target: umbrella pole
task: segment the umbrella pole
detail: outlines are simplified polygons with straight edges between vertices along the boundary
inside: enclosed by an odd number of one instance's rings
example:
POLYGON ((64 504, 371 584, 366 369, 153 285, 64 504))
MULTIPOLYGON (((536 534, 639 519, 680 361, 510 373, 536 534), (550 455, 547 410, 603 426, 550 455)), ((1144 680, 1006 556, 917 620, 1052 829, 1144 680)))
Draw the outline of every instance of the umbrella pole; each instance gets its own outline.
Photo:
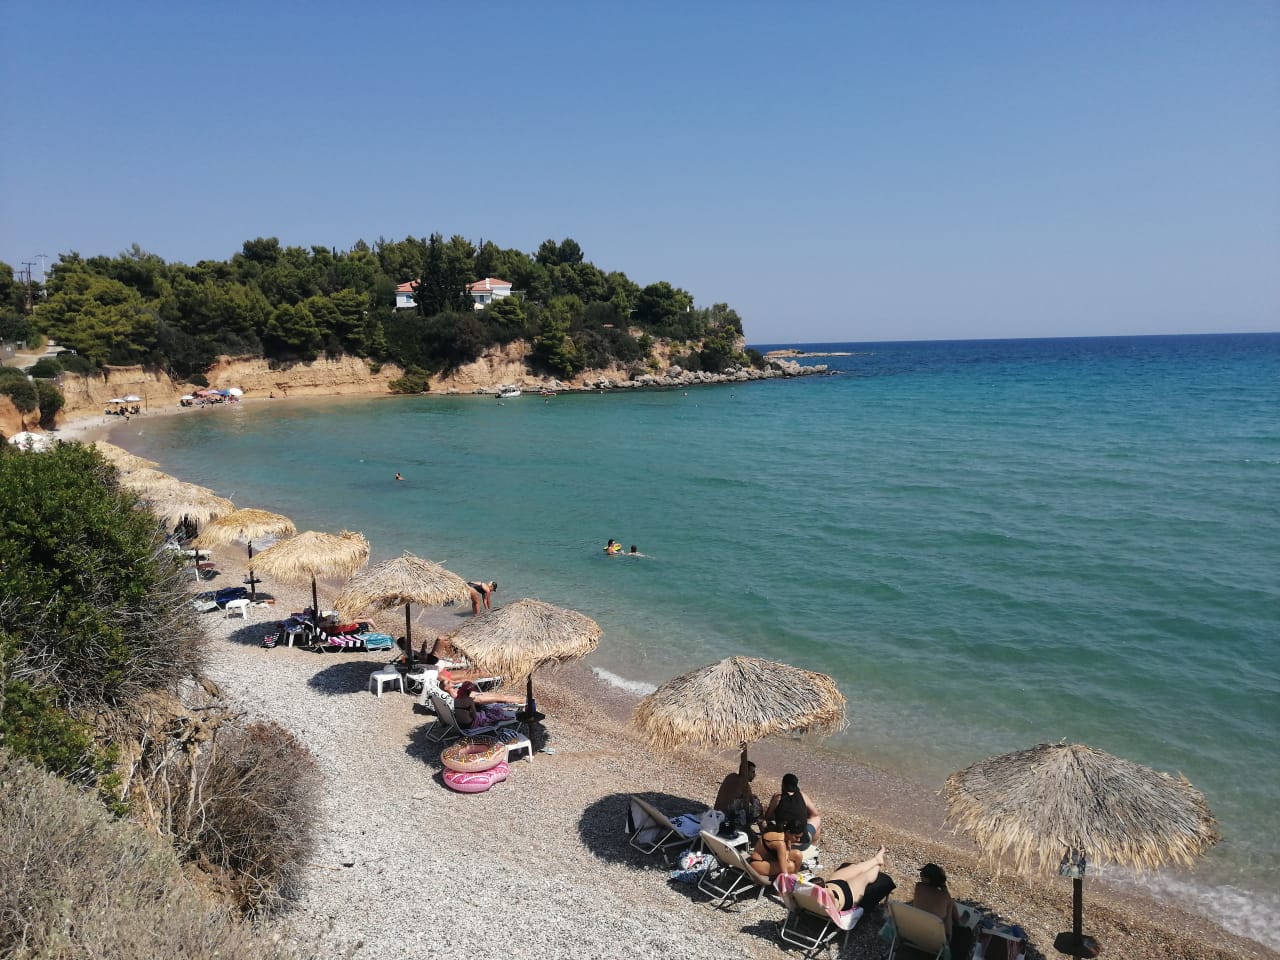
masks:
POLYGON ((250 597, 251 601, 256 602, 256 580, 252 568, 253 549, 251 540, 247 541, 249 565, 249 571, 250 597))
POLYGON ((1082 935, 1082 877, 1074 877, 1073 883, 1073 960, 1081 960, 1083 952, 1082 935))
POLYGON ((412 670, 414 663, 414 656, 411 623, 411 604, 405 603, 405 610, 406 640, 406 665, 408 670, 412 670))
POLYGON ((318 596, 315 576, 313 574, 311 578, 311 582, 313 598, 313 614, 314 622, 319 623, 320 619, 320 609, 318 603, 318 596))

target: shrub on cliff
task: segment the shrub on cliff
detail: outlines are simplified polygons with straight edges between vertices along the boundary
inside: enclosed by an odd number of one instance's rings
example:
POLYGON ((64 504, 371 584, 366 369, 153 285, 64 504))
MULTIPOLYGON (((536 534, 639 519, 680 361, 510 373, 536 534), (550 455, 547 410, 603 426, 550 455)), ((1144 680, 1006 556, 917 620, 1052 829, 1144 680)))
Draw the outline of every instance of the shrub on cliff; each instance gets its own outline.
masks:
POLYGON ((40 425, 46 429, 52 428, 55 424, 55 418, 65 404, 65 397, 57 386, 47 381, 38 379, 34 381, 40 413, 40 425))
POLYGON ((202 666, 205 641, 189 605, 179 565, 170 552, 160 550, 160 532, 154 516, 137 508, 135 498, 115 487, 114 472, 93 449, 79 444, 64 444, 41 456, 0 455, 0 596, 16 601, 0 609, 0 630, 17 638, 18 648, 10 675, 39 687, 52 687, 60 704, 68 708, 111 706, 155 688, 171 688, 202 666))
POLYGON ((12 367, 0 367, 0 395, 8 396, 17 410, 23 414, 32 413, 38 406, 38 396, 34 385, 23 371, 12 367))
POLYGON ((54 957, 70 960, 297 960, 318 955, 317 950, 292 947, 285 940, 260 934, 207 899, 184 875, 171 846, 135 826, 111 819, 103 810, 65 784, 0 748, 0 884, 0 956, 21 960, 54 957))
POLYGON ((56 358, 50 357, 43 357, 29 368, 28 372, 31 377, 50 379, 57 377, 62 372, 62 366, 56 358))
POLYGON ((411 367, 405 371, 404 376, 389 382, 388 386, 391 392, 399 394, 418 394, 428 392, 430 387, 428 374, 419 367, 411 367))

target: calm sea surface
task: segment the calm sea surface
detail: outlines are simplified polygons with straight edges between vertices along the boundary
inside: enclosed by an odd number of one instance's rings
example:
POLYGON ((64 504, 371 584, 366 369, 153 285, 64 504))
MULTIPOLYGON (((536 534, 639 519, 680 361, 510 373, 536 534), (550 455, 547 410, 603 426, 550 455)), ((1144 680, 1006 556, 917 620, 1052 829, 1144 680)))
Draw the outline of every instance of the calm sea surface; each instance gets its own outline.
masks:
POLYGON ((733 653, 765 656, 834 674, 850 702, 850 731, 837 747, 936 788, 946 774, 989 755, 1067 737, 1188 778, 1205 792, 1226 838, 1193 875, 1166 872, 1148 883, 1199 904, 1261 940, 1277 944, 1280 894, 1280 334, 1086 339, 806 345, 852 355, 819 359, 840 375, 678 391, 490 399, 439 397, 267 403, 136 422, 125 441, 184 478, 214 486, 239 504, 287 512, 304 529, 363 531, 381 560, 406 550, 444 563, 467 578, 496 578, 501 600, 532 596, 580 610, 602 623, 606 636, 592 663, 617 682, 639 688, 733 653), (600 549, 610 536, 645 556, 607 559, 600 549))

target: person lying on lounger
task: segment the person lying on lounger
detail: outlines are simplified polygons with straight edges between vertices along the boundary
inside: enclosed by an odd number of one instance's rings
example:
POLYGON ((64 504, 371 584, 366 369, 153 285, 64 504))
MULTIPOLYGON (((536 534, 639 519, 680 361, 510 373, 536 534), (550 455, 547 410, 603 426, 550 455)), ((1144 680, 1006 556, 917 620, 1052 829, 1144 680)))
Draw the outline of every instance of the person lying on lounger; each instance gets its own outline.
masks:
POLYGON ((879 876, 884 863, 885 848, 882 846, 874 857, 860 863, 842 863, 828 878, 815 877, 810 883, 823 886, 831 897, 838 911, 845 911, 853 908, 863 896, 868 886, 879 876))

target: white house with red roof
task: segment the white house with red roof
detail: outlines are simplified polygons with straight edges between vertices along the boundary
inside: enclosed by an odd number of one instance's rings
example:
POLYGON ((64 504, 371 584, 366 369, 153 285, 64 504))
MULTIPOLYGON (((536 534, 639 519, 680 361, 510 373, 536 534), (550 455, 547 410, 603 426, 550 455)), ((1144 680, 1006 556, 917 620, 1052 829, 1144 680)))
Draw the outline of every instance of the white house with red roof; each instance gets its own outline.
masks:
MULTIPOLYGON (((467 285, 467 291, 473 298, 475 310, 482 310, 493 301, 510 296, 512 292, 512 283, 498 278, 488 277, 482 280, 467 285)), ((395 309, 412 309, 416 307, 414 292, 416 282, 410 281, 397 285, 395 309)))

